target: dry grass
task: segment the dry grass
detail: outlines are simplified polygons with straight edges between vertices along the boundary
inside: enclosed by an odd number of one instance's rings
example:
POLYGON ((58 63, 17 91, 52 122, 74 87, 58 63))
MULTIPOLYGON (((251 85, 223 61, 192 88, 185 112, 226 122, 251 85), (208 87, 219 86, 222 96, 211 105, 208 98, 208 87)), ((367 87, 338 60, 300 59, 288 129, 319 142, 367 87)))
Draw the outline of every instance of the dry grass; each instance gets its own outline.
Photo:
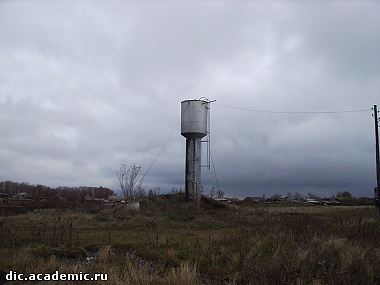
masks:
MULTIPOLYGON (((181 264, 178 268, 165 269, 161 268, 155 268, 149 263, 142 261, 132 254, 123 253, 115 251, 109 246, 105 246, 99 250, 98 257, 91 264, 86 264, 82 261, 71 261, 59 259, 53 255, 46 259, 42 258, 31 252, 25 249, 17 250, 5 250, 2 254, 12 255, 17 262, 17 273, 53 273, 57 271, 61 273, 88 273, 92 275, 98 273, 107 273, 108 277, 107 281, 90 282, 93 283, 117 285, 138 284, 164 284, 175 285, 179 284, 190 285, 199 284, 199 280, 196 266, 185 262, 181 264)), ((89 281, 54 281, 48 283, 67 285, 72 284, 89 284, 89 281)), ((21 284, 46 284, 46 281, 25 281, 21 284)))
POLYGON ((251 208, 207 206, 207 210, 198 210, 177 200, 158 197, 141 203, 141 211, 131 212, 122 207, 106 209, 96 213, 87 213, 80 209, 63 210, 53 209, 35 211, 27 214, 5 218, 0 227, 0 241, 4 246, 0 251, 0 269, 24 272, 53 272, 57 270, 68 272, 108 273, 109 279, 106 284, 328 284, 380 284, 380 272, 376 269, 380 259, 380 223, 373 218, 373 207, 286 207, 259 207, 251 208), (93 262, 86 266, 84 259, 90 251, 98 256, 93 262))

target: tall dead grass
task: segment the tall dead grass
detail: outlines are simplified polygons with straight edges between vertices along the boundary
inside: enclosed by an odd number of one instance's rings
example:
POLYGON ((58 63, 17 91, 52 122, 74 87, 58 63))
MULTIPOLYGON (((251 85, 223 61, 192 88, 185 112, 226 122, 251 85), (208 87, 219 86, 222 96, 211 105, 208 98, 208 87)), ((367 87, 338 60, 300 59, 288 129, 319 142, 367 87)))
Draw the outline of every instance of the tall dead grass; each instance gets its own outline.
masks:
MULTIPOLYGON (((130 212, 121 207, 103 210, 97 213, 82 213, 78 210, 40 210, 16 217, 6 218, 0 225, 0 240, 4 246, 0 251, 0 270, 16 270, 22 272, 70 272, 107 273, 109 278, 106 284, 240 284, 380 284, 380 272, 376 269, 380 261, 380 224, 369 217, 365 208, 341 208, 307 207, 241 208, 237 206, 216 208, 210 204, 207 209, 194 209, 173 199, 168 200, 161 197, 141 204, 141 212, 130 212), (87 265, 84 261, 87 251, 96 252, 97 259, 87 265)), ((72 284, 67 281, 56 284, 72 284)))
MULTIPOLYGON (((38 273, 53 273, 58 270, 61 273, 88 273, 92 275, 99 273, 107 273, 108 281, 91 281, 90 284, 131 285, 162 284, 175 285, 179 284, 184 285, 191 285, 200 284, 197 266, 186 262, 182 263, 179 267, 167 268, 154 266, 152 263, 141 260, 134 255, 117 251, 106 245, 99 250, 97 258, 89 264, 86 263, 82 260, 71 261, 60 259, 53 255, 48 258, 42 258, 38 256, 32 251, 26 249, 18 250, 7 250, 6 254, 12 256, 14 261, 13 270, 23 274, 38 273)), ((63 285, 80 284, 89 284, 89 281, 49 281, 48 284, 59 284, 63 285)), ((47 284, 47 281, 23 281, 23 284, 47 284)))

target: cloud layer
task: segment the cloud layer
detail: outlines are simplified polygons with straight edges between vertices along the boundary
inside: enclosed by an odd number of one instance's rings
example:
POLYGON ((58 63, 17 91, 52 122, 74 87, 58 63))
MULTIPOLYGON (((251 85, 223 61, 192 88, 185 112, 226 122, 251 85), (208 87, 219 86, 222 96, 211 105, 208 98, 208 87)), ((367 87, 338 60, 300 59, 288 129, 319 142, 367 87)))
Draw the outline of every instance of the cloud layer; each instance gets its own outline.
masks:
MULTIPOLYGON (((370 108, 378 102, 380 87, 380 3, 374 1, 348 2, 268 2, 232 1, 180 2, 166 1, 120 2, 0 2, 0 131, 0 180, 24 181, 52 186, 100 185, 116 189, 116 169, 123 163, 141 165, 144 173, 159 153, 170 133, 175 131, 145 178, 148 187, 161 187, 164 191, 184 184, 184 164, 185 142, 177 126, 181 100, 205 97, 217 100, 211 110, 211 150, 219 185, 229 196, 249 196, 299 191, 328 195, 344 190, 352 191, 355 195, 371 196, 375 182, 375 154, 373 121, 370 108), (369 110, 355 113, 315 113, 297 114, 256 112, 230 108, 224 106, 270 111, 314 111, 369 110)), ((205 192, 216 186, 214 172, 204 169, 202 174, 205 192)))

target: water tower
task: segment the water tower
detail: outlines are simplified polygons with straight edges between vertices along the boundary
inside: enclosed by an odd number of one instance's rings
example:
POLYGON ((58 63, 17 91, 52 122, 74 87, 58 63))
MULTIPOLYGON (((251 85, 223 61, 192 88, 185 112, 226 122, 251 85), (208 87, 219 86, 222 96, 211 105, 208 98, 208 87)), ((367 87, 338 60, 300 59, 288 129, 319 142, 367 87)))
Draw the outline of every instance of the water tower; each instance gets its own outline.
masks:
POLYGON ((209 134, 209 111, 210 101, 207 99, 201 99, 197 100, 186 100, 181 102, 181 135, 186 138, 186 152, 185 175, 185 181, 186 201, 193 201, 199 205, 201 200, 201 170, 202 142, 207 142, 207 154, 208 169, 209 167, 209 149, 210 145, 209 134), (204 141, 201 139, 205 137, 208 135, 208 139, 204 141))

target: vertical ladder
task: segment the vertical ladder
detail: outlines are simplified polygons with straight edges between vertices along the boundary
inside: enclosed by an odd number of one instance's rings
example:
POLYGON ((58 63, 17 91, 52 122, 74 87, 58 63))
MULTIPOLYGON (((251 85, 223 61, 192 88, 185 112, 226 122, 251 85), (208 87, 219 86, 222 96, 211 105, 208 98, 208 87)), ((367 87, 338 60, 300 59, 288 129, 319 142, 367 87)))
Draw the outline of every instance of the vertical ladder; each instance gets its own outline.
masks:
POLYGON ((210 159, 210 100, 208 99, 204 100, 207 101, 208 105, 207 118, 207 134, 204 141, 203 139, 201 142, 206 143, 206 155, 207 159, 206 160, 206 165, 201 165, 202 167, 206 167, 209 171, 210 169, 210 164, 211 166, 210 159))

